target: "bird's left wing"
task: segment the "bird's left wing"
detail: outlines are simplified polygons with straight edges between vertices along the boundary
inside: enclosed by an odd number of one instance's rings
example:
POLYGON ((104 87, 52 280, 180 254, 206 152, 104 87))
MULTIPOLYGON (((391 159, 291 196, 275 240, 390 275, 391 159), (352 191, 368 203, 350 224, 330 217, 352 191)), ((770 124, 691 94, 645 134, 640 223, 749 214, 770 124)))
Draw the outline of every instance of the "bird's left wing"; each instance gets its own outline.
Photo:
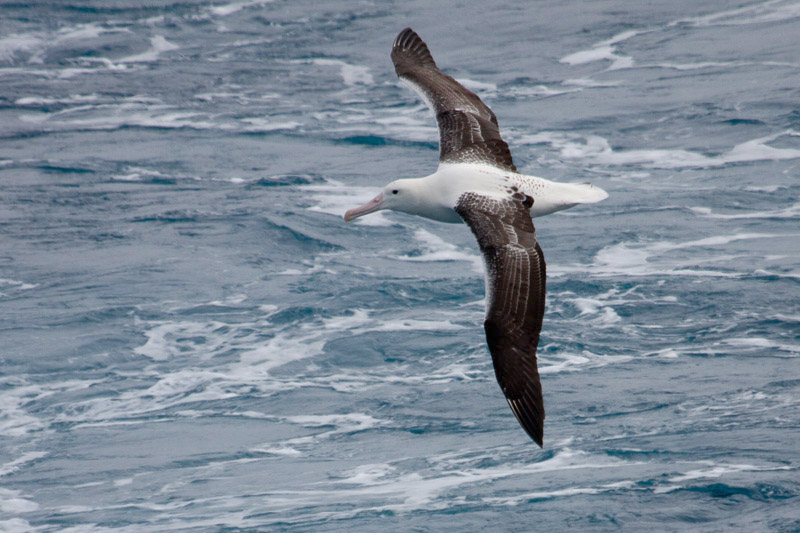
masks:
POLYGON ((545 414, 536 354, 545 306, 545 263, 543 253, 537 242, 530 212, 533 199, 518 192, 505 199, 497 199, 468 191, 460 197, 455 209, 469 226, 476 237, 486 265, 486 315, 484 327, 497 379, 516 418, 535 442, 541 446, 543 442, 543 425, 545 414))
POLYGON ((440 163, 483 163, 508 171, 517 172, 509 148, 500 135, 498 121, 492 110, 475 94, 438 68, 427 46, 417 33, 406 27, 396 38, 392 49, 391 56, 398 77, 413 88, 432 110, 436 118, 440 135, 440 163))
POLYGON ((393 44, 391 56, 398 77, 412 86, 437 116, 443 111, 458 110, 478 115, 497 126, 498 122, 492 110, 482 102, 478 96, 438 68, 425 42, 410 28, 406 28, 398 34, 393 44))

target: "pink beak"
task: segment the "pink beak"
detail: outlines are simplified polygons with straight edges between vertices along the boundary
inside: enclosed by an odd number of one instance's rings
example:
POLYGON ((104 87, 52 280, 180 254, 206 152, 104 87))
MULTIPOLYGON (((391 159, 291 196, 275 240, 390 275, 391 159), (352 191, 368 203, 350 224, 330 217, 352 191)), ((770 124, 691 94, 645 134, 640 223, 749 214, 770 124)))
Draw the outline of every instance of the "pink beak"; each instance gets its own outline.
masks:
POLYGON ((357 218, 382 209, 384 204, 383 193, 381 193, 372 200, 364 205, 347 211, 344 216, 345 221, 349 222, 357 218))

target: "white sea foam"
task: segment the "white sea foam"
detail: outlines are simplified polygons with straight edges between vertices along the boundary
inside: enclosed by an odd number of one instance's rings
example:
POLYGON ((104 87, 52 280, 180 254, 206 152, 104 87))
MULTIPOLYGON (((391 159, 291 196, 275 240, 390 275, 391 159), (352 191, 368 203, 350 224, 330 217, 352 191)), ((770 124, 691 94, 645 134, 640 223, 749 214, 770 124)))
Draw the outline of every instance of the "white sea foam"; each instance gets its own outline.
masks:
POLYGON ((411 142, 434 142, 437 137, 436 127, 431 125, 428 118, 418 119, 392 115, 387 117, 375 116, 353 116, 349 117, 339 116, 336 121, 342 123, 353 124, 345 126, 328 128, 327 132, 357 135, 371 135, 381 138, 385 138, 411 142))
MULTIPOLYGON (((600 328, 618 327, 622 321, 622 317, 616 312, 615 307, 641 303, 644 298, 636 294, 638 285, 622 292, 615 288, 609 290, 594 297, 586 296, 578 296, 570 292, 557 295, 559 301, 563 301, 574 305, 580 312, 578 319, 583 323, 590 323, 593 327, 600 328)), ((646 299, 650 304, 669 303, 675 303, 678 299, 673 296, 646 299)))
POLYGON ((458 78, 457 81, 470 90, 476 93, 482 98, 491 96, 497 93, 497 86, 495 83, 478 81, 466 78, 458 78))
POLYGON ((147 105, 132 103, 100 105, 92 107, 72 108, 53 113, 25 114, 18 116, 21 120, 34 123, 50 124, 55 127, 67 127, 91 130, 111 130, 132 126, 165 129, 175 129, 186 128, 200 130, 242 131, 253 132, 265 132, 297 129, 301 124, 294 121, 277 121, 260 118, 242 118, 235 122, 202 113, 180 111, 171 106, 161 105, 147 105), (96 116, 84 116, 84 112, 96 116))
POLYGON ((712 68, 733 68, 755 64, 753 63, 734 61, 717 61, 715 62, 676 63, 666 62, 662 62, 651 64, 640 64, 638 68, 661 68, 665 69, 683 71, 700 70, 712 68))
POLYGON ((397 331, 451 331, 464 329, 464 326, 455 324, 448 320, 436 321, 438 320, 393 319, 382 321, 371 328, 359 329, 354 330, 357 332, 374 331, 378 332, 397 331))
POLYGON ((758 466, 746 464, 715 464, 709 461, 701 461, 710 467, 696 470, 692 470, 676 476, 671 477, 668 481, 672 483, 677 483, 699 479, 718 478, 730 474, 745 472, 776 471, 785 470, 789 470, 793 467, 787 466, 758 466))
POLYGON ((412 256, 408 255, 398 256, 395 258, 406 261, 417 261, 421 262, 438 261, 465 261, 470 262, 474 271, 479 273, 483 272, 483 259, 478 255, 464 251, 452 244, 448 243, 438 236, 423 229, 417 229, 414 234, 415 239, 423 246, 424 253, 412 256))
POLYGON ((326 329, 333 331, 348 330, 355 334, 360 334, 368 332, 405 331, 443 331, 464 329, 463 327, 448 320, 439 321, 428 319, 424 320, 406 319, 390 319, 386 320, 371 318, 366 310, 354 309, 352 316, 344 316, 328 319, 323 319, 323 324, 326 329))
POLYGON ((620 322, 621 318, 606 299, 601 296, 600 298, 587 298, 583 297, 566 299, 578 308, 582 317, 597 315, 592 323, 599 327, 610 327, 620 322))
POLYGON ((780 278, 789 279, 800 280, 800 272, 772 272, 767 270, 761 269, 757 269, 752 272, 756 275, 766 276, 780 278))
MULTIPOLYGON (((44 385, 21 383, 12 380, 4 384, 12 386, 0 392, 0 434, 10 437, 18 437, 33 433, 41 433, 49 430, 52 419, 48 417, 38 417, 29 413, 28 406, 36 403, 44 398, 59 394, 67 394, 80 392, 98 383, 98 381, 83 380, 68 380, 44 385)), ((44 456, 43 452, 30 452, 0 468, 0 475, 5 475, 14 471, 21 465, 44 456)))
MULTIPOLYGON (((679 351, 673 348, 664 348, 666 349, 659 350, 653 353, 654 356, 666 359, 674 359, 679 357, 679 351)), ((647 355, 649 354, 644 354, 647 355)))
POLYGON ((234 365, 230 370, 230 377, 248 382, 252 382, 259 379, 266 380, 272 370, 290 362, 313 357, 324 353, 324 347, 327 341, 326 336, 318 331, 316 326, 308 324, 299 327, 297 332, 281 332, 259 346, 245 351, 240 356, 240 364, 234 365))
POLYGON ((0 38, 0 60, 12 61, 21 54, 29 54, 28 63, 43 63, 43 55, 48 48, 60 46, 71 40, 84 40, 93 39, 105 33, 128 32, 128 29, 110 26, 104 26, 94 23, 63 27, 54 33, 36 32, 21 34, 13 34, 0 38))
POLYGON ((690 207, 691 210, 703 218, 728 220, 745 219, 792 218, 800 217, 800 202, 788 207, 764 211, 752 211, 744 213, 730 214, 715 213, 710 208, 704 207, 690 207))
POLYGON ((337 274, 337 271, 329 267, 331 258, 340 254, 336 252, 330 253, 319 253, 308 259, 301 259, 295 263, 299 266, 301 265, 306 268, 291 268, 278 272, 279 275, 300 276, 306 276, 313 273, 324 272, 330 274, 337 274))
POLYGON ((59 418, 74 422, 97 423, 105 424, 188 403, 217 400, 235 397, 245 390, 251 393, 256 390, 270 391, 282 388, 295 388, 294 384, 285 384, 270 377, 270 371, 286 363, 322 353, 326 341, 325 330, 320 331, 317 324, 302 324, 287 331, 278 331, 265 342, 262 332, 272 330, 266 318, 255 323, 230 324, 214 321, 193 322, 184 320, 155 322, 136 322, 145 328, 146 343, 134 350, 158 363, 177 357, 186 359, 191 365, 179 366, 177 370, 159 372, 155 383, 144 389, 131 389, 112 397, 92 398, 80 403, 77 414, 64 414, 59 418), (198 362, 226 354, 229 362, 206 369, 196 366, 198 362))
POLYGON ((12 518, 8 519, 0 519, 0 531, 7 533, 29 533, 36 530, 28 521, 21 518, 12 518))
POLYGON ((158 60, 162 53, 175 50, 179 48, 179 46, 169 42, 163 36, 157 35, 150 38, 151 48, 145 52, 121 58, 117 60, 117 63, 151 62, 158 60))
POLYGON ((745 348, 760 349, 760 348, 773 349, 787 352, 795 354, 800 354, 800 345, 796 345, 778 342, 773 340, 761 337, 740 337, 738 338, 725 339, 724 344, 745 348))
MULTIPOLYGON (((696 240, 681 242, 662 241, 647 243, 635 243, 625 242, 607 246, 597 252, 591 265, 581 267, 573 266, 555 266, 551 270, 555 276, 567 272, 589 272, 593 275, 602 277, 613 276, 650 276, 655 275, 666 276, 729 277, 740 277, 746 273, 742 271, 723 271, 697 267, 700 262, 729 262, 734 256, 719 257, 709 260, 700 261, 696 258, 683 260, 677 259, 668 252, 692 248, 713 248, 744 240, 779 238, 791 237, 793 235, 781 234, 739 233, 730 235, 715 236, 696 240)), ((740 269, 748 266, 748 262, 736 261, 735 266, 740 269)))
POLYGON ((586 88, 595 88, 616 87, 621 83, 617 81, 599 81, 589 78, 576 78, 574 79, 568 79, 563 81, 562 84, 569 86, 574 86, 586 88))
MULTIPOLYGON (((248 298, 247 294, 241 293, 231 295, 222 300, 213 300, 205 304, 199 304, 199 306, 207 305, 211 306, 224 307, 235 307, 245 302, 248 298)), ((273 308, 277 306, 270 306, 273 308)), ((265 306, 265 308, 270 308, 265 306)))
POLYGON ((780 321, 785 322, 800 322, 800 315, 789 315, 782 313, 777 313, 769 317, 769 318, 780 321))
MULTIPOLYGON (((689 24, 697 26, 736 25, 773 23, 800 17, 800 5, 790 0, 774 0, 759 4, 755 4, 731 10, 722 11, 698 17, 685 18, 670 22, 664 26, 656 28, 625 31, 607 40, 596 43, 588 49, 578 51, 561 58, 561 62, 575 66, 598 61, 611 61, 608 71, 634 67, 634 61, 632 57, 618 54, 617 44, 637 36, 655 31, 661 31, 675 26, 689 24)), ((654 67, 687 70, 744 65, 744 62, 702 62, 682 64, 663 62, 657 64, 640 66, 645 68, 654 67)), ((798 64, 788 63, 780 63, 781 65, 796 68, 798 64)))
POLYGON ((576 52, 561 58, 560 61, 573 66, 580 65, 596 61, 607 60, 613 62, 608 70, 617 70, 626 68, 630 68, 633 64, 633 57, 618 55, 615 45, 643 33, 647 31, 630 30, 619 34, 609 39, 595 44, 589 49, 576 52))
POLYGON ((323 440, 329 439, 338 435, 354 433, 368 430, 377 427, 388 426, 387 422, 363 413, 348 413, 346 414, 312 415, 301 415, 282 417, 281 419, 290 423, 300 425, 306 428, 331 428, 326 431, 318 432, 307 436, 297 437, 278 442, 267 443, 251 448, 252 452, 274 455, 294 456, 302 455, 309 445, 314 445, 323 440))
MULTIPOLYGON (((157 381, 147 388, 129 390, 113 397, 92 398, 81 403, 75 414, 63 414, 59 419, 91 425, 113 425, 117 419, 129 420, 133 417, 189 403, 233 398, 243 393, 250 395, 260 392, 265 394, 306 386, 318 386, 326 380, 274 377, 271 372, 285 364, 325 354, 325 344, 339 335, 362 334, 368 332, 423 330, 457 330, 463 327, 448 320, 420 320, 395 317, 388 321, 371 317, 364 311, 358 310, 351 314, 318 320, 304 321, 281 327, 271 326, 268 316, 254 323, 225 323, 217 321, 193 321, 183 320, 152 322, 137 321, 148 341, 133 351, 158 363, 178 358, 188 361, 171 371, 162 370, 156 373, 157 381), (227 357, 225 361, 207 369, 197 366, 198 362, 210 360, 215 357, 227 357)), ((0 394, 0 404, 10 396, 0 394)), ((19 405, 21 393, 12 398, 19 405)), ((14 419, 19 423, 21 414, 14 419)))
MULTIPOLYGON (((12 62, 25 56, 28 64, 43 64, 45 54, 51 49, 56 49, 63 46, 71 41, 84 41, 95 39, 103 34, 109 33, 130 32, 128 28, 120 27, 113 25, 102 25, 98 23, 90 23, 64 27, 55 32, 36 32, 21 34, 13 34, 0 38, 0 61, 12 62)), ((30 71, 26 69, 20 72, 38 73, 34 70, 30 71)), ((53 75, 44 70, 43 75, 53 75)))
POLYGON ((328 438, 334 435, 362 431, 376 427, 384 426, 388 423, 363 413, 349 413, 347 414, 311 415, 305 415, 289 416, 284 418, 286 421, 304 426, 308 428, 333 427, 331 430, 316 434, 312 437, 302 437, 288 441, 292 443, 307 442, 312 439, 317 439, 328 438))
POLYGON ((741 427, 745 424, 744 419, 755 417, 767 419, 777 423, 781 417, 778 413, 790 413, 796 411, 800 404, 800 400, 795 395, 783 393, 767 393, 762 390, 747 390, 734 394, 727 394, 700 402, 692 401, 686 401, 677 407, 682 413, 683 417, 695 424, 700 423, 711 423, 720 430, 741 427))
POLYGON ((687 71, 709 69, 725 69, 730 70, 744 67, 759 66, 785 67, 792 69, 796 69, 800 68, 800 63, 772 61, 710 61, 704 62, 685 63, 664 62, 650 63, 640 63, 635 67, 642 69, 656 68, 681 71, 687 71))
MULTIPOLYGON (((168 41, 161 35, 155 35, 150 38, 150 48, 144 52, 115 59, 105 57, 83 56, 75 60, 82 66, 76 67, 62 68, 54 72, 58 78, 65 79, 78 75, 95 73, 99 67, 118 72, 131 72, 142 69, 141 63, 149 63, 157 61, 163 53, 179 49, 179 46, 168 41)), ((45 70, 41 74, 50 78, 54 75, 53 71, 45 70)))
POLYGON ((367 464, 359 466, 347 473, 348 477, 340 482, 368 485, 379 483, 389 475, 396 471, 396 467, 383 463, 379 464, 367 464))
POLYGON ((778 133, 744 142, 735 146, 727 152, 716 156, 710 156, 685 150, 673 149, 652 149, 614 150, 605 138, 595 135, 584 136, 577 134, 561 132, 541 132, 537 134, 523 136, 517 142, 531 144, 548 144, 559 150, 563 158, 586 160, 597 164, 614 166, 637 165, 653 168, 712 168, 731 164, 765 160, 783 160, 800 158, 800 149, 788 148, 775 148, 766 144, 784 137, 797 137, 800 133, 793 130, 785 130, 778 133))
POLYGON ((765 185, 761 186, 747 186, 742 189, 750 192, 758 192, 773 193, 782 190, 786 189, 787 187, 783 185, 765 185))
MULTIPOLYGON (((55 72, 56 77, 60 79, 67 79, 78 75, 87 74, 95 74, 101 68, 119 73, 124 72, 131 72, 142 69, 141 65, 116 63, 106 58, 81 58, 81 62, 93 66, 65 68, 60 69, 55 72)), ((41 73, 46 77, 53 77, 54 71, 50 70, 46 70, 41 73)))
POLYGON ((33 385, 17 385, 10 389, 0 392, 0 434, 11 437, 24 435, 28 433, 40 430, 46 427, 45 423, 37 417, 29 414, 25 408, 29 401, 39 398, 44 392, 41 387, 33 385))
POLYGON ((340 60, 321 58, 313 59, 293 60, 292 63, 309 63, 320 66, 332 66, 340 68, 340 74, 345 85, 351 87, 359 85, 373 85, 374 81, 368 67, 350 64, 340 60))
POLYGON ((227 16, 253 6, 262 6, 273 2, 275 0, 244 0, 213 6, 208 8, 210 13, 217 16, 227 16))
POLYGON ((43 38, 37 34, 13 34, 0 38, 0 61, 12 61, 21 53, 31 52, 40 49, 43 45, 43 38))
POLYGON ((135 353, 160 361, 183 355, 189 355, 202 358, 207 358, 212 356, 216 350, 226 342, 225 336, 218 334, 229 328, 225 323, 211 321, 206 323, 194 322, 174 322, 158 325, 144 332, 148 339, 145 344, 134 349, 135 353))
POLYGON ((670 26, 685 24, 691 24, 697 26, 716 26, 772 23, 800 17, 800 4, 791 0, 773 0, 764 2, 751 4, 740 8, 726 10, 697 17, 686 18, 671 22, 670 26))
POLYGON ((496 504, 513 506, 531 500, 559 498, 587 494, 591 495, 614 491, 629 488, 635 485, 633 481, 624 481, 593 487, 572 487, 547 491, 537 491, 509 497, 495 497, 485 498, 485 501, 496 504))
POLYGON ((169 129, 178 128, 233 130, 241 129, 241 126, 234 123, 219 121, 203 113, 179 111, 171 106, 131 102, 116 104, 102 104, 94 106, 81 106, 50 113, 30 113, 18 115, 21 121, 39 124, 49 124, 56 128, 64 127, 91 130, 111 130, 133 126, 169 129))
POLYGON ((627 363, 635 358, 633 356, 621 355, 602 355, 593 353, 585 350, 579 354, 564 352, 544 355, 540 349, 539 358, 539 374, 555 374, 565 372, 583 371, 592 368, 598 368, 613 364, 627 363))
POLYGON ((106 33, 117 33, 121 32, 130 33, 129 29, 124 27, 113 25, 102 25, 98 23, 91 23, 87 24, 82 24, 60 28, 56 34, 59 42, 71 40, 79 40, 83 41, 96 38, 106 33))
POLYGON ((100 96, 95 93, 84 95, 76 94, 61 98, 54 98, 38 97, 34 96, 18 98, 15 102, 16 105, 21 106, 31 106, 59 104, 83 104, 100 100, 100 96))
MULTIPOLYGON (((404 513, 423 509, 438 510, 464 503, 463 498, 453 497, 453 492, 466 485, 480 484, 518 476, 541 475, 548 472, 571 470, 587 470, 618 467, 625 463, 616 460, 564 449, 549 459, 531 463, 515 463, 484 467, 469 467, 462 461, 446 458, 442 461, 435 461, 430 471, 409 472, 405 469, 399 469, 390 463, 379 463, 362 465, 346 473, 346 477, 335 482, 330 489, 321 488, 313 492, 309 491, 297 495, 307 504, 311 501, 344 502, 367 498, 379 498, 380 503, 355 510, 331 514, 342 518, 365 512, 387 512, 404 513)), ((508 505, 511 501, 505 498, 484 497, 481 501, 495 505, 508 505)))
POLYGON ((737 346, 756 347, 773 347, 776 345, 771 341, 765 338, 753 337, 748 338, 741 338, 729 339, 725 341, 728 345, 729 344, 737 346))
POLYGON ((160 178, 168 177, 159 171, 136 166, 128 166, 124 169, 126 173, 122 174, 115 174, 110 176, 110 179, 121 181, 141 181, 143 177, 160 178))
POLYGON ((12 287, 18 290, 28 290, 36 288, 39 285, 35 284, 26 283, 22 281, 10 279, 0 278, 0 287, 6 286, 8 287, 12 287))
POLYGON ((245 103, 251 100, 244 95, 239 93, 223 92, 209 92, 207 93, 199 93, 194 95, 194 98, 207 102, 218 100, 236 100, 241 103, 245 103))
POLYGON ((21 456, 11 461, 0 466, 0 477, 2 477, 17 471, 24 465, 48 455, 48 452, 34 451, 25 453, 21 456))
MULTIPOLYGON (((429 132, 432 127, 428 122, 427 117, 424 121, 420 120, 419 115, 420 108, 416 108, 416 112, 412 114, 408 112, 400 113, 391 113, 381 109, 380 112, 386 112, 386 116, 379 116, 372 118, 368 115, 359 118, 358 120, 371 120, 376 123, 390 127, 398 127, 406 129, 415 129, 424 127, 425 131, 429 132)), ((346 122, 346 119, 341 121, 346 122)))
POLYGON ((313 118, 321 124, 327 132, 355 135, 371 135, 382 138, 389 138, 403 141, 416 142, 436 142, 438 135, 435 124, 424 104, 399 108, 395 106, 362 108, 350 105, 338 110, 319 111, 312 114, 313 118))
POLYGON ((613 62, 608 70, 616 70, 624 68, 630 68, 633 64, 633 58, 626 56, 621 56, 615 53, 617 48, 609 45, 604 46, 596 46, 591 49, 577 52, 564 57, 560 61, 574 66, 601 60, 608 60, 613 62))
MULTIPOLYGON (((308 185, 301 188, 310 193, 310 197, 316 204, 307 209, 342 217, 347 210, 366 203, 380 192, 379 187, 361 187, 349 186, 334 180, 328 180, 322 185, 308 185)), ((386 216, 386 212, 377 212, 353 221, 357 224, 373 226, 389 226, 395 223, 386 216)))
POLYGON ((21 491, 12 490, 0 487, 0 511, 11 514, 15 514, 31 512, 38 510, 39 506, 34 502, 23 497, 21 491))
POLYGON ((409 365, 379 367, 373 370, 348 369, 347 373, 341 373, 309 378, 308 382, 321 387, 329 387, 340 392, 362 392, 374 387, 381 387, 389 383, 408 385, 439 385, 459 381, 486 380, 491 379, 490 361, 486 359, 485 349, 482 344, 480 348, 476 347, 466 356, 454 362, 433 368, 425 367, 419 368, 409 365))
POLYGON ((246 131, 255 132, 266 132, 282 130, 291 130, 296 129, 302 125, 301 123, 294 121, 279 121, 279 122, 261 117, 255 117, 251 118, 242 118, 241 121, 250 125, 244 128, 246 131))
POLYGON ((257 446, 250 449, 251 452, 282 456, 296 456, 301 455, 304 453, 292 447, 281 445, 274 446, 270 445, 264 445, 262 446, 257 446))
POLYGON ((580 92, 583 88, 555 89, 545 85, 537 84, 539 85, 527 86, 520 86, 512 87, 503 93, 505 97, 518 97, 522 98, 531 97, 541 97, 543 98, 557 96, 570 93, 580 92))

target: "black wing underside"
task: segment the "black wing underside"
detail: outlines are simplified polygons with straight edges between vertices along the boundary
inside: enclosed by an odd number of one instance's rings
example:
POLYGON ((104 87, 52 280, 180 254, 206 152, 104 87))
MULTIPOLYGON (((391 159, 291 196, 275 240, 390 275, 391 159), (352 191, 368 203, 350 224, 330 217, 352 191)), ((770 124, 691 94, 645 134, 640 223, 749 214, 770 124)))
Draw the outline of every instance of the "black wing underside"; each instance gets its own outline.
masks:
POLYGON ((396 37, 391 54, 398 77, 411 85, 435 114, 440 134, 440 163, 482 163, 492 165, 504 170, 517 172, 509 148, 500 135, 497 119, 492 110, 481 101, 479 97, 437 67, 427 46, 413 30, 406 28, 396 37))
POLYGON ((472 192, 461 195, 455 209, 468 225, 476 237, 486 265, 487 307, 485 323, 486 336, 497 379, 515 416, 529 435, 540 447, 543 443, 543 425, 545 414, 536 354, 545 306, 545 263, 543 253, 536 240, 534 227, 530 215, 531 197, 516 193, 507 199, 499 200, 472 192))

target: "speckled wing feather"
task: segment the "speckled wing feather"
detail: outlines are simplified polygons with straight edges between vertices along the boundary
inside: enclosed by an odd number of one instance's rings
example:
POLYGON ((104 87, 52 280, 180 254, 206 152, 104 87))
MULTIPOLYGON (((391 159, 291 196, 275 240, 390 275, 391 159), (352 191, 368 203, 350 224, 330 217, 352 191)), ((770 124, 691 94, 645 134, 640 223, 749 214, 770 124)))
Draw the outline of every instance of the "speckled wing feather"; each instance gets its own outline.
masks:
POLYGON ((507 144, 501 138, 496 125, 479 115, 456 110, 448 110, 440 112, 437 118, 440 134, 440 162, 445 163, 482 163, 492 165, 504 170, 515 172, 517 171, 507 144))
POLYGON ((455 209, 469 226, 476 237, 484 259, 486 268, 486 316, 484 325, 497 379, 515 416, 526 431, 537 444, 543 445, 543 425, 545 414, 536 354, 545 306, 545 263, 543 253, 537 242, 530 211, 533 201, 531 197, 516 192, 507 199, 495 199, 469 191, 460 197, 455 209))
POLYGON ((436 65, 425 43, 412 29, 406 28, 396 37, 391 54, 397 75, 417 92, 435 114, 440 132, 440 161, 446 163, 483 163, 516 172, 508 146, 500 136, 498 123, 495 114, 478 97, 450 76, 443 73, 436 65))

